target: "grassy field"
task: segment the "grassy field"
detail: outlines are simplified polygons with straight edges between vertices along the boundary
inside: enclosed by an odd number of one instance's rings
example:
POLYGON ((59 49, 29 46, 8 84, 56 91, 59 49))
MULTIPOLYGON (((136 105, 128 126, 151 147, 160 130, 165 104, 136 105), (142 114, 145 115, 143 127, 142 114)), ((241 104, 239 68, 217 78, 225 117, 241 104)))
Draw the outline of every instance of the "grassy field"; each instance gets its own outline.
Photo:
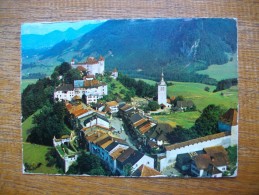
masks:
POLYGON ((40 166, 34 170, 33 170, 29 172, 36 173, 41 173, 52 174, 56 174, 58 173, 58 169, 55 166, 51 167, 47 167, 47 160, 46 162, 45 157, 46 153, 53 147, 49 147, 41 145, 26 143, 27 142, 23 143, 23 163, 34 164, 42 163, 41 164, 41 166, 40 166))
POLYGON ((33 127, 32 120, 33 122, 33 117, 34 115, 39 113, 40 111, 40 109, 38 110, 32 115, 25 120, 22 124, 22 134, 23 142, 26 142, 28 135, 28 130, 32 128, 33 127))
POLYGON ((112 94, 117 96, 117 93, 119 97, 123 99, 125 96, 125 94, 128 90, 122 83, 114 79, 112 79, 108 82, 106 81, 108 80, 104 79, 104 82, 108 83, 108 89, 108 93, 112 93, 112 94), (122 90, 124 90, 124 93, 122 93, 122 90), (112 87, 113 86, 115 87, 112 87))
POLYGON ((230 55, 228 56, 233 58, 233 61, 229 61, 228 63, 221 65, 212 65, 208 67, 208 69, 200 71, 197 71, 198 74, 202 74, 207 75, 211 78, 213 78, 217 80, 218 81, 225 79, 233 78, 237 78, 238 75, 237 70, 238 66, 237 59, 237 54, 233 54, 235 55, 230 55))
POLYGON ((197 111, 193 111, 195 112, 180 112, 163 115, 152 115, 153 118, 160 123, 165 123, 169 124, 173 127, 175 127, 177 125, 179 125, 185 128, 189 128, 193 126, 196 120, 200 115, 201 113, 197 111))
POLYGON ((235 108, 237 107, 238 99, 238 90, 236 86, 232 87, 232 88, 214 93, 212 92, 215 88, 215 86, 211 86, 207 85, 198 83, 189 83, 177 82, 173 82, 174 84, 173 86, 169 86, 167 91, 169 96, 177 96, 181 95, 187 100, 192 100, 196 106, 198 110, 202 110, 210 104, 213 104, 222 106, 228 108, 235 108), (210 88, 210 92, 205 91, 204 88, 207 86, 210 88))
MULTIPOLYGON (((198 110, 202 110, 210 104, 220 105, 225 107, 228 108, 236 108, 238 103, 238 90, 236 86, 232 87, 229 89, 221 91, 215 93, 211 92, 217 87, 213 86, 199 83, 177 82, 172 81, 173 85, 172 86, 168 86, 167 91, 168 96, 172 97, 173 96, 182 96, 187 100, 192 100, 195 104, 198 110), (210 91, 208 92, 204 90, 205 87, 209 87, 210 91), (220 94, 223 93, 223 95, 220 94)), ((150 84, 156 82, 151 80, 141 79, 144 81, 150 84)))
POLYGON ((38 79, 22 79, 21 87, 20 91, 21 89, 21 93, 29 84, 33 84, 36 83, 38 79))

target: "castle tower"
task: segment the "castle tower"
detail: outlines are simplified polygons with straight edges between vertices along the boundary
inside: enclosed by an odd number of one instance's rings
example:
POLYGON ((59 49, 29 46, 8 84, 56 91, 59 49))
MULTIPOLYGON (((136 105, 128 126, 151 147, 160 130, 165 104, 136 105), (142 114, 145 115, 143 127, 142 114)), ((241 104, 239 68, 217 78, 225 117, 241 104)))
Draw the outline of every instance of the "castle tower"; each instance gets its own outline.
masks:
POLYGON ((159 105, 163 104, 166 105, 167 103, 167 86, 164 80, 164 75, 162 70, 161 79, 161 80, 159 84, 158 85, 158 103, 159 105))

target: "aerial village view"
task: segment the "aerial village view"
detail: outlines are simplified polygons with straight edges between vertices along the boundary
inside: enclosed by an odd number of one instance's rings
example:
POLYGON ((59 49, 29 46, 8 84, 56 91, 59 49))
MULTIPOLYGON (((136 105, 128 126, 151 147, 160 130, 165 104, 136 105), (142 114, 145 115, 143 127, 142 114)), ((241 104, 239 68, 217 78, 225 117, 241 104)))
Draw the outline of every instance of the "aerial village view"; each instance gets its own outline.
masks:
POLYGON ((22 75, 21 94, 22 112, 23 168, 23 173, 41 173, 45 174, 147 177, 230 177, 237 176, 238 114, 237 35, 236 19, 229 19, 189 18, 187 19, 155 19, 93 20, 73 22, 39 23, 26 23, 21 26, 22 75))

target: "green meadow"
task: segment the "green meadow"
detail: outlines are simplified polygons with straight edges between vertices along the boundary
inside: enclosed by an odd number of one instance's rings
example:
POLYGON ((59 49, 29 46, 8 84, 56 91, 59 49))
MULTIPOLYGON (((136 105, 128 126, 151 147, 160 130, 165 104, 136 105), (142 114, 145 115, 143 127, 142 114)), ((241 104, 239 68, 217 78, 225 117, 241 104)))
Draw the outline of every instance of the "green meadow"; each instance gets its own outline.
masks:
POLYGON ((179 125, 185 128, 189 128, 193 126, 195 121, 199 117, 201 113, 197 111, 192 111, 194 112, 177 112, 169 114, 161 115, 152 115, 152 116, 157 122, 161 123, 165 123, 169 124, 173 127, 175 127, 177 125, 179 125))
POLYGON ((229 55, 230 58, 231 56, 233 60, 226 63, 227 64, 219 65, 211 65, 205 70, 198 71, 195 73, 207 75, 211 78, 213 78, 217 80, 218 81, 226 79, 235 78, 237 78, 238 74, 237 69, 238 71, 237 54, 233 54, 235 55, 229 55))
POLYGON ((58 169, 55 166, 49 167, 47 165, 48 162, 46 161, 45 156, 46 154, 52 147, 45 146, 41 145, 33 144, 25 142, 24 144, 23 142, 23 163, 27 163, 31 165, 41 163, 41 165, 37 168, 28 172, 35 173, 41 173, 52 174, 56 174, 58 173, 58 169))
POLYGON ((222 106, 226 108, 236 108, 238 103, 238 90, 236 86, 232 87, 229 89, 221 91, 215 93, 211 92, 215 89, 215 86, 206 85, 206 84, 197 83, 175 82, 173 82, 173 85, 168 87, 168 88, 167 92, 169 97, 176 96, 174 97, 182 95, 186 100, 192 100, 196 106, 198 110, 202 110, 210 104, 213 104, 222 106), (209 92, 204 90, 205 87, 209 87, 210 91, 209 92))

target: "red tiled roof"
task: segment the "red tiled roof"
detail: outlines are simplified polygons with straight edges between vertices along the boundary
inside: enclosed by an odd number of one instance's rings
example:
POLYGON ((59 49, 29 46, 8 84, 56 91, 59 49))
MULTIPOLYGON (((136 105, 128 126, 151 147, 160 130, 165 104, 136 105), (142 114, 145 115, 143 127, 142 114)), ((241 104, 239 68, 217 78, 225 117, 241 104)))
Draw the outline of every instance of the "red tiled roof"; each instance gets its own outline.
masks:
POLYGON ((96 64, 99 62, 93 57, 88 57, 86 61, 86 63, 91 65, 92 64, 96 64))
POLYGON ((71 113, 74 114, 75 117, 77 117, 88 112, 89 111, 85 109, 82 109, 78 110, 71 113))
POLYGON ((128 159, 130 155, 134 153, 134 149, 130 148, 129 148, 123 152, 117 159, 118 161, 123 163, 124 161, 128 159))
POLYGON ((86 71, 86 70, 83 66, 79 66, 76 68, 80 71, 86 71))
POLYGON ((208 168, 208 167, 211 162, 211 157, 207 154, 200 154, 198 155, 194 157, 193 156, 194 163, 195 161, 196 166, 199 170, 203 170, 208 168))
POLYGON ((222 153, 226 155, 227 155, 227 152, 223 146, 211 146, 213 147, 208 147, 204 148, 204 151, 211 156, 212 156, 216 153, 222 153))
POLYGON ((158 171, 154 169, 142 164, 132 175, 133 176, 143 177, 158 176, 162 174, 158 171))
POLYGON ((142 119, 134 123, 133 126, 136 127, 146 122, 147 120, 143 118, 142 119))
POLYGON ((148 123, 139 129, 139 131, 143 134, 144 134, 148 131, 149 131, 151 127, 151 123, 150 122, 148 123))

